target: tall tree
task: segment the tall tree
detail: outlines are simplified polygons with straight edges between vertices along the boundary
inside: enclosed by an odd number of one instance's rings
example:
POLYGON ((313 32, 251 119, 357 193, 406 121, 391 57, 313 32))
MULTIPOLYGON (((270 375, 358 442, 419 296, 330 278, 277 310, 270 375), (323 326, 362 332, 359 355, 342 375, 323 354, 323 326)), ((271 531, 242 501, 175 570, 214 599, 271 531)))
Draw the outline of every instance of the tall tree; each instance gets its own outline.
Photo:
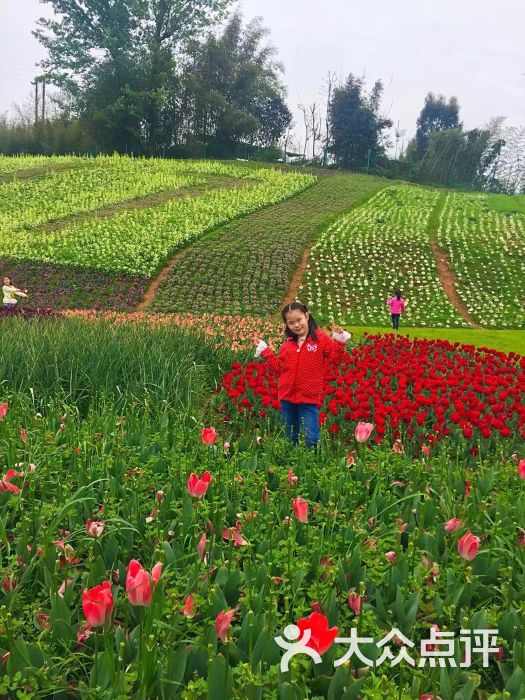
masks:
POLYGON ((336 164, 341 167, 358 170, 362 169, 368 163, 372 163, 385 155, 385 138, 383 132, 392 126, 392 121, 380 115, 379 111, 383 87, 381 81, 377 80, 370 92, 366 92, 363 80, 350 74, 344 85, 334 87, 329 106, 329 151, 333 154, 336 164))
POLYGON ((275 49, 264 41, 268 33, 257 18, 244 27, 240 13, 235 13, 219 36, 210 33, 204 42, 193 42, 188 51, 190 56, 181 75, 183 98, 180 103, 179 122, 186 124, 186 132, 202 140, 213 137, 224 142, 246 140, 261 145, 275 144, 286 130, 291 121, 291 115, 284 101, 284 88, 280 79, 282 68, 274 59, 275 49))
POLYGON ((422 159, 427 149, 429 141, 430 134, 436 131, 443 131, 449 129, 461 129, 462 125, 459 119, 459 104, 456 97, 452 97, 447 101, 443 95, 436 96, 430 91, 425 98, 425 103, 417 120, 416 141, 416 155, 418 160, 422 159))
POLYGON ((139 132, 149 148, 157 148, 161 139, 161 112, 167 98, 169 78, 173 71, 177 55, 183 42, 220 18, 233 0, 40 0, 53 8, 56 18, 41 19, 34 34, 49 53, 41 65, 49 81, 68 89, 77 98, 79 114, 87 110, 88 117, 108 118, 111 127, 132 133, 139 132), (89 103, 98 101, 98 109, 89 115, 89 103))

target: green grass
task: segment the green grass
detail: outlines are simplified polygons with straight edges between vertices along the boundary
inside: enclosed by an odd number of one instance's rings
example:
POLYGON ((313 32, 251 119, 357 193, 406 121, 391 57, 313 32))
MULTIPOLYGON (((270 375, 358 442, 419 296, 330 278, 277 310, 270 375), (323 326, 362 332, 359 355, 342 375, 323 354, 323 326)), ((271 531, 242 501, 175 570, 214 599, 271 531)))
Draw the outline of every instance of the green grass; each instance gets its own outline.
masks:
MULTIPOLYGON (((407 335, 412 338, 443 339, 453 343, 458 342, 464 344, 469 344, 479 347, 488 347, 508 353, 513 352, 525 355, 525 331, 519 330, 464 329, 432 328, 402 328, 398 331, 402 335, 407 335)), ((354 334, 354 339, 359 339, 365 334, 391 333, 395 332, 389 327, 368 327, 344 326, 347 330, 354 334)))
POLYGON ((222 371, 235 358, 231 352, 214 348, 197 334, 179 330, 173 327, 155 327, 138 324, 116 325, 108 321, 87 322, 82 319, 39 319, 29 320, 14 318, 3 320, 1 324, 3 350, 0 356, 0 374, 2 378, 2 395, 13 392, 31 393, 37 411, 45 412, 47 397, 52 394, 62 396, 65 403, 76 404, 83 413, 101 400, 111 402, 114 407, 136 403, 153 409, 163 403, 186 414, 189 420, 195 406, 211 394, 222 371))
POLYGON ((525 194, 519 195, 511 195, 499 194, 497 195, 489 195, 487 199, 487 205, 492 209, 504 213, 516 213, 525 214, 525 194))

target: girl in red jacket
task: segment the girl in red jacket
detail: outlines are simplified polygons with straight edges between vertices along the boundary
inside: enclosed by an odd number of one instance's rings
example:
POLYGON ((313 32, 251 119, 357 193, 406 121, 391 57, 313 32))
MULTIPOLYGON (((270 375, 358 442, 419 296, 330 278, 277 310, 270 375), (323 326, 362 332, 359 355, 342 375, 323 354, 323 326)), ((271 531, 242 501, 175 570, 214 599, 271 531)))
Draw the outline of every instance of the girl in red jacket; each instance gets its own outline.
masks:
POLYGON ((323 381, 326 363, 330 359, 341 361, 344 355, 346 341, 351 335, 339 327, 334 327, 332 340, 326 333, 318 329, 315 319, 310 315, 306 306, 300 302, 293 302, 283 308, 281 315, 285 324, 285 333, 287 337, 277 356, 262 339, 257 346, 255 357, 262 356, 278 374, 278 395, 281 413, 288 439, 297 445, 302 422, 304 423, 307 446, 315 446, 319 440, 319 407, 322 401, 323 381))

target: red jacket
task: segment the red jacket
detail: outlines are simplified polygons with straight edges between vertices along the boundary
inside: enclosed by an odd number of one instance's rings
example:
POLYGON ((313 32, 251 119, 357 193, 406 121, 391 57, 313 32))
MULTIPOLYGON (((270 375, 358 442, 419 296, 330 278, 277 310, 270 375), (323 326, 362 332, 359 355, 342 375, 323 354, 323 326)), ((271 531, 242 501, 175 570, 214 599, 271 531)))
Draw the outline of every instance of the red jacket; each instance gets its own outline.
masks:
POLYGON ((317 341, 313 340, 309 334, 300 348, 294 338, 288 338, 281 347, 278 356, 269 347, 260 354, 278 374, 278 399, 297 403, 320 404, 322 400, 323 380, 326 364, 329 359, 342 361, 345 350, 345 343, 332 339, 324 332, 316 328, 317 341))

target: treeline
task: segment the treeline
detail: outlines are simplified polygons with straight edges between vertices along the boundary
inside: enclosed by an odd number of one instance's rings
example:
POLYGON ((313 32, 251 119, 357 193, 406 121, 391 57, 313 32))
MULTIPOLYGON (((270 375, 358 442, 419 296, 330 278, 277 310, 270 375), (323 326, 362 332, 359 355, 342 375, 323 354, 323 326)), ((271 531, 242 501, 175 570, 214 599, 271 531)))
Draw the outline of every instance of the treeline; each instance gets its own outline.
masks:
POLYGON ((458 100, 428 93, 418 119, 416 135, 404 148, 404 131, 395 128, 392 141, 393 122, 381 113, 383 86, 379 79, 369 90, 362 79, 350 74, 342 84, 328 73, 325 104, 301 105, 304 121, 292 131, 292 118, 282 80, 283 66, 275 60, 276 52, 268 41, 268 32, 257 19, 245 25, 238 11, 228 17, 231 0, 122 0, 116 2, 53 0, 41 0, 54 8, 55 18, 40 21, 34 34, 48 51, 38 80, 56 87, 48 96, 46 116, 31 108, 12 121, 0 116, 0 153, 83 153, 114 152, 173 157, 249 158, 275 160, 292 155, 294 159, 322 167, 351 169, 426 183, 509 192, 525 191, 525 130, 506 127, 500 117, 481 129, 463 130, 458 100))

